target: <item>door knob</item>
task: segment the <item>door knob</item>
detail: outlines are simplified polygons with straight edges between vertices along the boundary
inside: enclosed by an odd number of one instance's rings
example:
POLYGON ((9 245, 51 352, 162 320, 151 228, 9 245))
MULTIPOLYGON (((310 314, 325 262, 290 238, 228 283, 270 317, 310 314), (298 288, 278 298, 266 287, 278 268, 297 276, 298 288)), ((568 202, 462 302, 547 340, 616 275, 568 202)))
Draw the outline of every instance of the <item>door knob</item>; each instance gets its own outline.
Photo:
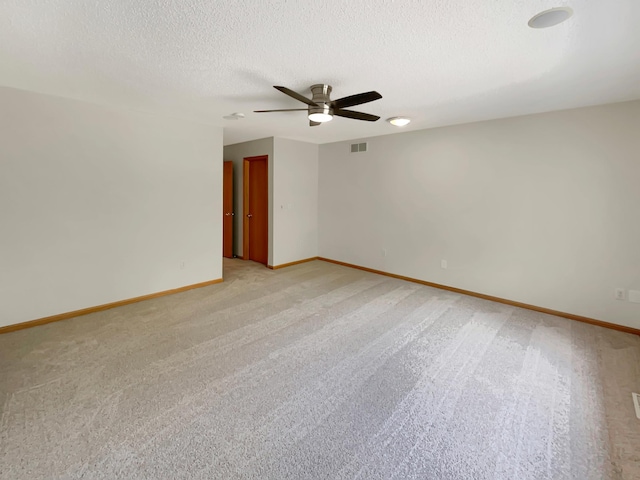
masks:
POLYGON ((225 216, 229 216, 232 214, 230 213, 225 213, 225 216))
POLYGON ((247 214, 247 216, 248 218, 252 218, 252 214, 247 214))
POLYGON ((233 212, 230 213, 231 216, 235 216, 235 213, 233 212))

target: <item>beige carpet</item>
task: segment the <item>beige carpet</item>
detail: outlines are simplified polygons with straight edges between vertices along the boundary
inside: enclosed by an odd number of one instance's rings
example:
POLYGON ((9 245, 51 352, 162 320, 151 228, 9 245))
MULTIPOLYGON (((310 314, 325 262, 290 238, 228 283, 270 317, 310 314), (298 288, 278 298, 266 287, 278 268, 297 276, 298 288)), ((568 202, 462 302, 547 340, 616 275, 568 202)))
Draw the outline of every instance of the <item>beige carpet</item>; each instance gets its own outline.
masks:
POLYGON ((635 419, 630 391, 640 391, 640 337, 456 294, 318 261, 273 271, 248 261, 232 260, 225 263, 225 283, 0 336, 0 479, 82 478, 93 479, 409 479, 640 479, 640 420, 635 419))

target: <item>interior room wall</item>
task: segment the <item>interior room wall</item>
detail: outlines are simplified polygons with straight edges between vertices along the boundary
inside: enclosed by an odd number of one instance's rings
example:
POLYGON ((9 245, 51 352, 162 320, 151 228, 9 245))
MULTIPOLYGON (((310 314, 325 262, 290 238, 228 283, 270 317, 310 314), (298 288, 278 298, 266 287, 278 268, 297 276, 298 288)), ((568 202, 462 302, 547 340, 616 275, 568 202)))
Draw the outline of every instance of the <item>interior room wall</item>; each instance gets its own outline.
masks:
POLYGON ((319 255, 353 264, 640 329, 640 304, 614 299, 615 288, 640 290, 640 134, 640 105, 637 101, 389 135, 320 146, 319 189, 319 255), (370 144, 367 152, 350 153, 350 144, 358 141, 370 144))
POLYGON ((222 129, 192 122, 157 117, 7 88, 0 89, 0 326, 8 325, 198 283, 222 277, 222 129))
POLYGON ((274 142, 274 194, 273 198, 274 238, 273 265, 280 265, 318 256, 318 167, 319 145, 275 137, 274 142))
POLYGON ((273 137, 224 146, 223 155, 224 161, 233 161, 234 177, 234 210, 235 214, 234 219, 234 255, 242 257, 243 253, 243 158, 250 157, 268 155, 269 222, 268 223, 269 253, 268 257, 270 266, 272 264, 273 252, 273 172, 274 150, 274 141, 273 137))

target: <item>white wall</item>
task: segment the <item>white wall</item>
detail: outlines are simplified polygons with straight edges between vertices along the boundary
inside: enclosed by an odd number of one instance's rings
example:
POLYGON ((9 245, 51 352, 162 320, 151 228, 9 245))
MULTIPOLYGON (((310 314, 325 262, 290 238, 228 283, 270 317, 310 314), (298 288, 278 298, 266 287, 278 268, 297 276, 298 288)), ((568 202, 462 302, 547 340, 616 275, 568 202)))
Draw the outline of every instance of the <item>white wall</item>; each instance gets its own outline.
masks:
POLYGON ((222 129, 199 124, 116 110, 80 102, 0 87, 0 326, 7 325, 179 287, 222 277, 222 191, 222 129))
POLYGON ((272 137, 253 141, 224 146, 224 160, 234 161, 234 209, 235 213, 234 236, 234 254, 242 256, 243 222, 243 158, 268 154, 269 182, 269 249, 268 264, 277 266, 282 264, 317 256, 318 159, 319 151, 317 144, 272 137))
POLYGON ((319 256, 632 327, 640 329, 640 304, 614 300, 614 288, 640 289, 640 102, 631 102, 369 138, 369 152, 350 154, 348 141, 320 146, 319 215, 319 256), (448 270, 440 267, 441 259, 448 260, 448 270))
POLYGON ((234 221, 234 254, 238 256, 243 256, 243 158, 250 157, 268 155, 268 189, 269 199, 268 240, 269 244, 268 253, 269 264, 272 265, 273 251, 273 172, 274 150, 274 139, 272 137, 225 146, 223 156, 225 161, 232 161, 234 170, 234 210, 235 214, 234 221))
POLYGON ((319 145, 280 138, 274 138, 274 194, 273 198, 274 236, 273 265, 279 265, 318 256, 318 165, 319 145))

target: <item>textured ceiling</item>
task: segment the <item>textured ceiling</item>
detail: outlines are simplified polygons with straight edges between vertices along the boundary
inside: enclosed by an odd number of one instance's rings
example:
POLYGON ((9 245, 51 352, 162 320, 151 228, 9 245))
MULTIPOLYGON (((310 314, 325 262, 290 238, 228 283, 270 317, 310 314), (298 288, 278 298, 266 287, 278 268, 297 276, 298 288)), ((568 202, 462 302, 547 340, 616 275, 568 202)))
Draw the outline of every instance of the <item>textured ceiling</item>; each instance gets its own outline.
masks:
POLYGON ((225 128, 225 145, 272 135, 321 143, 466 122, 640 98, 640 0, 404 0, 307 0, 0 0, 0 85, 121 107, 204 121, 225 128), (308 87, 316 82, 333 85, 333 99, 369 90, 379 90, 384 99, 352 109, 387 117, 408 114, 414 121, 401 130, 381 120, 375 123, 339 118, 321 126, 309 128, 305 112, 254 114, 255 109, 305 107, 271 87, 280 84, 310 96, 308 87), (529 29, 526 22, 537 12, 560 5, 571 5, 576 13, 568 22, 549 29, 529 29), (234 112, 246 113, 245 120, 231 121, 221 118, 234 112))

